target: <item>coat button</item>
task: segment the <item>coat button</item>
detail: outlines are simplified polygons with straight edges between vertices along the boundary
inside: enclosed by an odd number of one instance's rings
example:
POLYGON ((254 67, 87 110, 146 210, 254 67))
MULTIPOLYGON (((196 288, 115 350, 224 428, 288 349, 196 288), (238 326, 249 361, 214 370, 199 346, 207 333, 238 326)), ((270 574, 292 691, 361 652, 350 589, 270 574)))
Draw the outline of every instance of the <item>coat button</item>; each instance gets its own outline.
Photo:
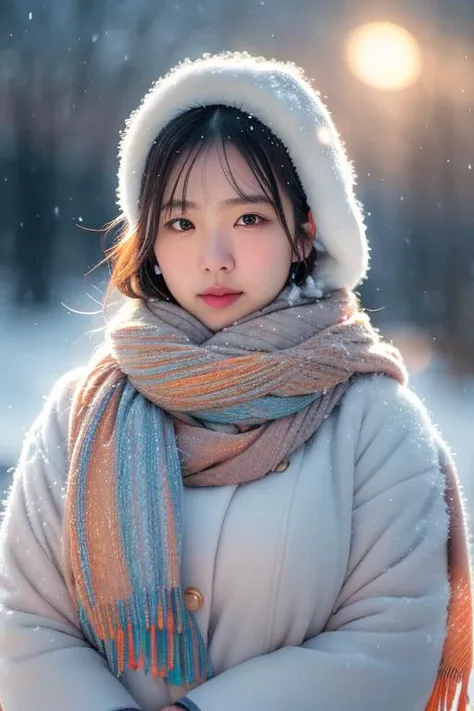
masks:
POLYGON ((273 471, 277 473, 281 473, 287 470, 289 466, 289 461, 290 460, 284 459, 275 467, 273 471))
POLYGON ((184 592, 184 601, 185 607, 188 611, 192 612, 196 612, 202 607, 204 600, 202 593, 198 589, 194 587, 187 587, 184 592))

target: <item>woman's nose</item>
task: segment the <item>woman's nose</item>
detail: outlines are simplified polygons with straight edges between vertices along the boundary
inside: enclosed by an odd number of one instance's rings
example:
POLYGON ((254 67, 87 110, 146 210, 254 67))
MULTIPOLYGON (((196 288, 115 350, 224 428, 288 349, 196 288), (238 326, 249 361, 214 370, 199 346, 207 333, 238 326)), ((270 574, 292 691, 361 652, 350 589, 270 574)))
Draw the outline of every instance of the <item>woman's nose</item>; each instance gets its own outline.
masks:
POLYGON ((203 252, 202 263, 203 270, 210 272, 217 273, 221 271, 231 271, 235 266, 231 248, 229 242, 222 233, 217 233, 209 237, 206 241, 203 252))

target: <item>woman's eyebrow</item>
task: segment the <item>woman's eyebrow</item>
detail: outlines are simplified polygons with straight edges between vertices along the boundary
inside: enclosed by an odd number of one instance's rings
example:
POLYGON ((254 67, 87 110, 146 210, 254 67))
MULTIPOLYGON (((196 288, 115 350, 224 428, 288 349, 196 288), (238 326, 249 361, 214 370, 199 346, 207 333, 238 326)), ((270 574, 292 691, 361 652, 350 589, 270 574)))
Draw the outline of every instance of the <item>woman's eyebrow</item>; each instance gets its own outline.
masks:
MULTIPOLYGON (((272 206, 270 199, 265 194, 256 194, 254 195, 238 196, 226 199, 222 201, 222 204, 229 205, 261 204, 263 203, 272 206)), ((199 204, 186 200, 174 199, 166 202, 162 205, 161 212, 169 211, 175 209, 183 210, 185 212, 192 209, 199 209, 199 204)))
POLYGON ((257 194, 253 195, 239 196, 224 200, 223 203, 229 205, 242 205, 258 203, 265 203, 271 205, 273 204, 266 195, 262 194, 257 194))
POLYGON ((199 209, 199 204, 186 200, 174 199, 173 200, 169 200, 163 204, 161 208, 161 212, 170 211, 174 209, 179 209, 185 211, 192 209, 199 209))

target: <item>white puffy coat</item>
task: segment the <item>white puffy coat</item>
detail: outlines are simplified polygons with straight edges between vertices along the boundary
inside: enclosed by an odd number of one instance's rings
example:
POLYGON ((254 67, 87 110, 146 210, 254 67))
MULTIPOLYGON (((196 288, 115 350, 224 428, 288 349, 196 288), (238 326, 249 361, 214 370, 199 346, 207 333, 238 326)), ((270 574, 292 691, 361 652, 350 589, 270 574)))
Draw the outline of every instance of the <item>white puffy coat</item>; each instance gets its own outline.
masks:
MULTIPOLYGON (((436 677, 445 634, 448 588, 446 543, 447 519, 442 477, 437 465, 432 426, 422 405, 410 391, 384 376, 360 376, 311 441, 292 456, 288 467, 247 485, 186 490, 183 582, 210 650, 215 677, 187 695, 204 711, 423 711, 436 677)), ((0 544, 0 701, 5 711, 110 711, 129 708, 157 711, 186 693, 140 672, 127 672, 122 682, 113 677, 102 657, 83 639, 62 575, 61 548, 66 480, 66 447, 71 389, 78 374, 71 374, 57 384, 25 442, 2 525, 0 544)))

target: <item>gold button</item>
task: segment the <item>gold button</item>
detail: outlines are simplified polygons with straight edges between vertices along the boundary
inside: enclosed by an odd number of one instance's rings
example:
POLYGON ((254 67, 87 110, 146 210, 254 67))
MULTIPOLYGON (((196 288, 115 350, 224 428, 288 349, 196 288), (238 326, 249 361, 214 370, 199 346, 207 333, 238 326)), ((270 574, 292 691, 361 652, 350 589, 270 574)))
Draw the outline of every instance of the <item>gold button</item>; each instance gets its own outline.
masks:
POLYGON ((202 593, 198 589, 194 587, 187 587, 184 592, 184 603, 187 610, 191 612, 195 612, 199 610, 202 606, 204 601, 202 593))
POLYGON ((283 460, 275 467, 273 471, 277 473, 281 473, 287 470, 289 466, 289 460, 285 459, 286 460, 283 460))

